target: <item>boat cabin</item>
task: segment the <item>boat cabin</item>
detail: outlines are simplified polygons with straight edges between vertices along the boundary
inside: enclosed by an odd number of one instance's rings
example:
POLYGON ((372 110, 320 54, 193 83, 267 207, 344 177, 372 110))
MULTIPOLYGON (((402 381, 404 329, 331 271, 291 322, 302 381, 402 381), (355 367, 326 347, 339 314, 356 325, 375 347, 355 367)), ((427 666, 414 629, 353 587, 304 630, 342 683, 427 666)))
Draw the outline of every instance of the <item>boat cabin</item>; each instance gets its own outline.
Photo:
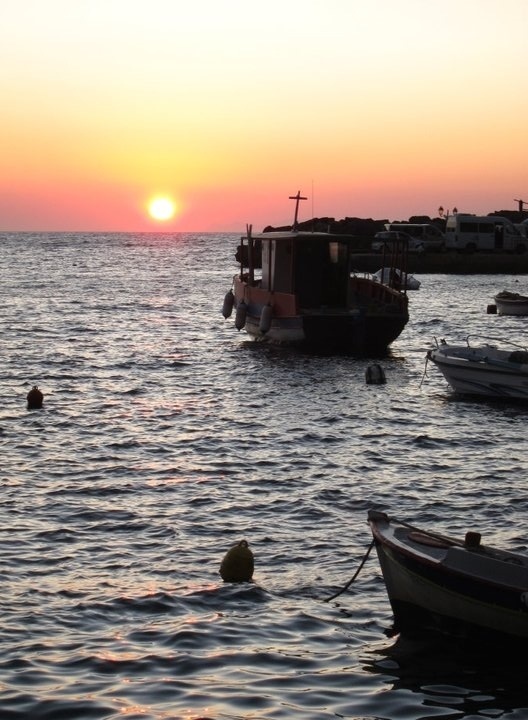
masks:
POLYGON ((289 293, 296 294, 300 307, 336 306, 346 305, 346 293, 350 251, 348 242, 322 233, 293 232, 283 233, 271 232, 260 236, 262 251, 262 275, 259 287, 270 292, 289 293))

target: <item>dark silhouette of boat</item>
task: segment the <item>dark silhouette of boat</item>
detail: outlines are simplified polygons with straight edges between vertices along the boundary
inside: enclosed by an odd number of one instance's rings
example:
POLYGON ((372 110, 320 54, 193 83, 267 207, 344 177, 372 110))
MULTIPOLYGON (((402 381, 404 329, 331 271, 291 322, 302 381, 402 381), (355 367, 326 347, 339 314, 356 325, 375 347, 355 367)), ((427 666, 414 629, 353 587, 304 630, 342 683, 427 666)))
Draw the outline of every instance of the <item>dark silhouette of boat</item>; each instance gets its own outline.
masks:
POLYGON ((413 526, 390 517, 382 512, 370 510, 368 518, 388 595, 394 613, 395 630, 405 634, 415 635, 430 631, 462 640, 491 641, 515 645, 520 641, 524 647, 528 636, 528 556, 497 549, 481 543, 480 533, 468 532, 462 541, 413 526))
POLYGON ((299 192, 292 199, 296 201, 294 221, 291 229, 253 234, 249 225, 238 249, 241 270, 233 277, 233 286, 224 299, 223 315, 228 318, 235 310, 235 325, 240 331, 243 327, 252 339, 269 342, 307 345, 324 350, 338 350, 358 354, 383 355, 391 343, 399 336, 409 319, 406 289, 401 286, 399 271, 406 272, 408 247, 404 241, 393 243, 384 250, 382 266, 388 269, 388 277, 383 284, 368 275, 353 271, 353 238, 333 233, 298 231, 298 216, 299 202, 304 199, 299 192))

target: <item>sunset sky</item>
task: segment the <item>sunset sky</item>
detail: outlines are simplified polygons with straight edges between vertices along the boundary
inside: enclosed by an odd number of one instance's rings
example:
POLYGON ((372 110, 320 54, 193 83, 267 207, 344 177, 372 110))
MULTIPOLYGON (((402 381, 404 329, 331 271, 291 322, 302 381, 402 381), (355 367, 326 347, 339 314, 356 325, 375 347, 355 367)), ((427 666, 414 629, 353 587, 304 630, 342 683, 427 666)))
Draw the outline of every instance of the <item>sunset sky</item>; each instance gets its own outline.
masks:
POLYGON ((0 230, 189 231, 243 231, 248 222, 258 231, 266 225, 291 223, 294 205, 287 198, 299 190, 310 199, 300 209, 300 220, 315 216, 405 219, 414 214, 436 215, 439 206, 478 213, 517 208, 514 198, 528 200, 528 0, 337 0, 133 0, 2 0, 0 19, 0 230), (165 199, 151 216, 148 205, 156 197, 165 199))

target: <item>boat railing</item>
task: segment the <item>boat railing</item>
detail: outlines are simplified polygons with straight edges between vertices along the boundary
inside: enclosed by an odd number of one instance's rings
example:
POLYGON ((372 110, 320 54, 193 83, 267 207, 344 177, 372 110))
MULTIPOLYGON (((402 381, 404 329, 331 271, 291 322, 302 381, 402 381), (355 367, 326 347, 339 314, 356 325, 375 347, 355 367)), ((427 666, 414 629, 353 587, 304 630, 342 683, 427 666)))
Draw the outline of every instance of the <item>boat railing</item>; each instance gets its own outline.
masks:
MULTIPOLYGON (((507 338, 501 337, 484 336, 475 334, 470 335, 466 336, 466 342, 468 347, 472 347, 470 339, 477 338, 487 341, 497 342, 501 344, 506 344, 524 351, 528 350, 528 348, 524 345, 519 344, 512 341, 507 338)), ((491 348, 499 349, 494 345, 490 345, 491 348)), ((487 342, 484 344, 489 345, 489 343, 487 342)))
MULTIPOLYGON (((486 342, 481 342, 481 345, 487 346, 491 349, 498 349, 498 345, 491 345, 488 341, 496 342, 500 344, 505 344, 523 351, 528 351, 527 346, 516 343, 508 339, 509 338, 486 336, 475 334, 465 336, 465 341, 468 348, 475 348, 476 343, 471 344, 471 340, 476 338, 486 342)), ((434 341, 437 348, 448 344, 445 339, 438 340, 436 336, 433 337, 434 341)))
POLYGON ((409 253, 408 240, 405 238, 398 238, 390 243, 384 243, 382 253, 382 262, 381 267, 388 270, 388 286, 405 294, 407 291, 406 284, 401 281, 408 276, 408 251, 409 253))

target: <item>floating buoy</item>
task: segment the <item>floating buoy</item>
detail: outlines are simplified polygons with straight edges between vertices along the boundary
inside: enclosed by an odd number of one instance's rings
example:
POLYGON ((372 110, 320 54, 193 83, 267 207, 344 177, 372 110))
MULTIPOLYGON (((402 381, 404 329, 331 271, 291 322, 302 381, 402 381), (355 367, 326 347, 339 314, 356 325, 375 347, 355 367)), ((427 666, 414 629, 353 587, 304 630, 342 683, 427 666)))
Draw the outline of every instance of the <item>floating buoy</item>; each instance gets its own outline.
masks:
POLYGON ((36 384, 29 392, 27 396, 27 409, 41 409, 43 404, 43 394, 40 390, 36 384))
POLYGON ((497 307, 495 304, 491 304, 487 306, 487 314, 496 314, 497 312, 497 307))
POLYGON ((383 368, 378 364, 373 364, 375 365, 368 366, 365 373, 366 384, 386 384, 386 379, 385 374, 383 368))
POLYGON ((230 548, 224 557, 221 564, 219 572, 224 582, 249 582, 252 578, 254 567, 254 558, 246 540, 242 540, 230 548))
POLYGON ((269 330, 271 326, 272 315, 273 311, 272 305, 268 304, 263 307, 260 318, 259 329, 262 334, 266 334, 269 330))
POLYGON ((235 326, 237 330, 241 330, 245 326, 246 322, 247 310, 247 304, 242 300, 238 305, 236 310, 235 321, 235 326))
POLYGON ((231 316, 234 304, 234 295, 231 288, 224 297, 223 305, 222 310, 222 314, 225 319, 229 318, 231 316))

